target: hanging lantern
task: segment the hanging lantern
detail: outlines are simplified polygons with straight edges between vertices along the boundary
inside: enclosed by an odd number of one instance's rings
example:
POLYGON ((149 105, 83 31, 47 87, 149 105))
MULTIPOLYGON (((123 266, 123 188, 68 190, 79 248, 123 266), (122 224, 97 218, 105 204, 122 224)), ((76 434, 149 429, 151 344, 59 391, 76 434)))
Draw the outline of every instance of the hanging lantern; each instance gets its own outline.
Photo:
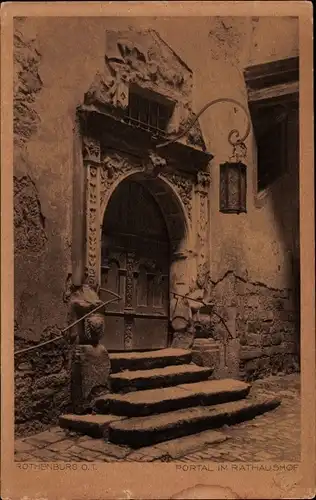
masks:
POLYGON ((229 161, 220 165, 220 211, 224 213, 238 213, 246 212, 247 188, 247 168, 242 160, 246 157, 247 149, 245 144, 242 139, 232 140, 232 135, 236 133, 235 129, 229 134, 228 141, 233 147, 233 153, 229 161))
POLYGON ((247 184, 246 180, 247 172, 247 168, 245 164, 241 162, 226 162, 220 165, 220 211, 224 213, 238 213, 246 212, 246 206, 247 184))
POLYGON ((249 134, 251 129, 251 125, 247 109, 239 102, 232 98, 218 98, 207 103, 194 118, 192 122, 181 132, 176 136, 160 144, 156 145, 156 148, 161 148, 181 138, 188 133, 201 115, 209 108, 215 104, 224 103, 230 103, 242 109, 247 119, 247 125, 245 133, 241 136, 238 130, 234 129, 229 132, 228 137, 228 142, 233 148, 233 153, 231 157, 228 161, 220 165, 220 211, 224 213, 235 213, 237 214, 246 212, 247 190, 247 168, 243 160, 246 158, 247 152, 245 141, 249 134))

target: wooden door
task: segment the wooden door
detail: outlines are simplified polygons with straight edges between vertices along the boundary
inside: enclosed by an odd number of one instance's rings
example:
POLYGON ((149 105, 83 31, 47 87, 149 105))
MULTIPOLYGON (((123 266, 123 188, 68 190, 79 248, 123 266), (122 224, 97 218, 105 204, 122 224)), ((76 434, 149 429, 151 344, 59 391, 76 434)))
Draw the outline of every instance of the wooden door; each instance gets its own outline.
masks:
MULTIPOLYGON (((166 227, 159 207, 151 195, 141 184, 126 180, 121 183, 115 191, 106 210, 102 232, 101 287, 111 290, 120 295, 122 300, 107 307, 105 313, 105 337, 102 341, 108 350, 147 350, 167 347, 168 340, 169 284, 169 242, 166 227)), ((109 294, 101 290, 101 300, 108 300, 109 294)))

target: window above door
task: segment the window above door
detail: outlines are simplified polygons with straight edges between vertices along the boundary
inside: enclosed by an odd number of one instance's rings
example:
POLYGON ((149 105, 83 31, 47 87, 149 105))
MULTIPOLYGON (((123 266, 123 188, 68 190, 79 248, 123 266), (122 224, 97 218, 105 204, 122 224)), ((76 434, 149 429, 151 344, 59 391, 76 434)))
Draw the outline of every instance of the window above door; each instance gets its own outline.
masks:
POLYGON ((164 137, 166 134, 168 126, 176 103, 159 94, 136 86, 131 86, 129 90, 129 100, 125 115, 125 121, 126 121, 140 128, 151 132, 156 135, 164 137))

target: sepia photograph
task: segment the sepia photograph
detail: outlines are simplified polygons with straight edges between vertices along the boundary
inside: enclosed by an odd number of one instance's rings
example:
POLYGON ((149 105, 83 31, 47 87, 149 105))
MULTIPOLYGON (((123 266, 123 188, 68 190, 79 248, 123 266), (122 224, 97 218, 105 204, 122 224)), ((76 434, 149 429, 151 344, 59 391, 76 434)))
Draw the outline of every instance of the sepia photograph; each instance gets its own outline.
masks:
POLYGON ((255 8, 246 15, 148 15, 76 16, 75 8, 72 15, 13 16, 13 131, 12 170, 13 205, 14 437, 14 463, 20 470, 58 463, 58 470, 77 469, 83 462, 90 471, 104 463, 174 463, 174 471, 230 470, 242 471, 295 472, 301 461, 301 342, 301 309, 300 108, 300 69, 299 16, 256 15, 255 8))

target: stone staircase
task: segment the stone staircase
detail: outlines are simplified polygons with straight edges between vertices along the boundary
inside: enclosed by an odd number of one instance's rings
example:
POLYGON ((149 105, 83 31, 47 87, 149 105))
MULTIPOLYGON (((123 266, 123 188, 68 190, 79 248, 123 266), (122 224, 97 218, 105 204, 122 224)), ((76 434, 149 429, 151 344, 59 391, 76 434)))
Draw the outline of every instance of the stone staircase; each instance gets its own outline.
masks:
POLYGON ((110 378, 112 393, 96 398, 95 405, 95 413, 87 415, 64 415, 60 417, 59 426, 95 437, 103 437, 113 443, 127 445, 133 448, 139 448, 188 435, 199 433, 208 429, 213 429, 247 420, 277 407, 281 403, 277 399, 251 395, 251 385, 241 381, 231 379, 211 380, 212 368, 199 367, 192 362, 192 351, 171 348, 154 351, 114 353, 110 355, 112 372, 110 378))

